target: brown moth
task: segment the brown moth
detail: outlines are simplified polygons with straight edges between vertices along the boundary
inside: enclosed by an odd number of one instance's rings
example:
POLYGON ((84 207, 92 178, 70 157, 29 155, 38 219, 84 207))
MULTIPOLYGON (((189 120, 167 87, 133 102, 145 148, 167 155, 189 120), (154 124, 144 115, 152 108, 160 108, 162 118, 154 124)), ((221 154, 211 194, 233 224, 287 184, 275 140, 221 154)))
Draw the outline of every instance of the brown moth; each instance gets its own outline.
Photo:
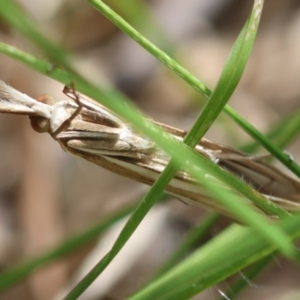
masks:
MULTIPOLYGON (((48 132, 61 146, 65 151, 85 159, 114 172, 140 182, 152 185, 169 161, 169 157, 152 142, 132 128, 129 124, 125 122, 97 102, 75 93, 71 89, 66 87, 64 91, 70 99, 56 102, 49 96, 45 95, 37 100, 31 98, 0 81, 0 112, 7 113, 29 115, 33 129, 39 132, 48 132)), ((196 151, 241 179, 261 193, 267 198, 288 211, 300 211, 300 183, 263 161, 261 156, 248 155, 232 148, 213 142, 203 138, 195 148, 196 151)), ((179 171, 166 188, 166 192, 185 202, 195 203, 209 209, 228 215, 226 208, 219 204, 184 171, 179 171)), ((186 134, 185 131, 157 122, 153 122, 177 139, 182 141, 186 134)), ((223 183, 211 176, 211 179, 221 186, 226 187, 223 183)))

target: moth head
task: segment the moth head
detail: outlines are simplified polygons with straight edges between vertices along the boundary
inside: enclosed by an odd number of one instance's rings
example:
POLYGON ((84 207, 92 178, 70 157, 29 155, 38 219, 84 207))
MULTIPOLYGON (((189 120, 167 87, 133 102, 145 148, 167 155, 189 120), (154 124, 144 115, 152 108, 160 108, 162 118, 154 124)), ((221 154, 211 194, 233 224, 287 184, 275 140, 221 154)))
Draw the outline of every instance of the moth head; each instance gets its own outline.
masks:
MULTIPOLYGON (((44 117, 38 116, 32 116, 28 117, 30 118, 31 125, 34 130, 40 133, 48 132, 50 128, 50 120, 44 117)), ((51 105, 51 106, 55 104, 55 101, 53 97, 47 94, 42 94, 44 95, 40 95, 36 100, 45 104, 51 105)))

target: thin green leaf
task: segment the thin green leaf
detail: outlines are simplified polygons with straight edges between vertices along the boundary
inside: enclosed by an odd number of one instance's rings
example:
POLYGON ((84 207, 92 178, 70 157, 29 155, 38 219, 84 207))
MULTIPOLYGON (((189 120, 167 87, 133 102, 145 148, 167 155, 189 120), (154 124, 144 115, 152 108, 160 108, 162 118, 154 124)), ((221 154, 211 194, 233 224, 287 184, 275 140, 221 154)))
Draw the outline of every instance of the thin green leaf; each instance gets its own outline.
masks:
MULTIPOLYGON (((237 40, 222 73, 218 84, 208 103, 204 108, 192 129, 184 139, 184 143, 194 148, 198 142, 206 132, 226 104, 238 83, 247 62, 254 39, 259 21, 260 13, 258 13, 256 4, 250 17, 237 40), (227 84, 226 92, 221 94, 220 91, 226 81, 227 84), (241 66, 236 67, 237 62, 241 66)), ((162 193, 165 187, 177 172, 178 168, 176 162, 173 158, 151 188, 149 192, 141 202, 128 221, 119 235, 111 250, 107 254, 75 287, 66 297, 66 300, 79 297, 89 286, 105 269, 108 265, 116 256, 134 232, 156 201, 157 197, 162 193)), ((286 255, 295 258, 295 250, 290 246, 289 239, 281 232, 279 232, 280 236, 274 235, 275 232, 272 225, 265 221, 263 217, 255 211, 250 209, 247 204, 237 201, 230 202, 234 197, 230 199, 223 198, 220 192, 216 200, 222 203, 225 202, 228 207, 231 206, 231 212, 239 211, 238 217, 255 228, 261 233, 264 233, 266 237, 276 243, 286 255)), ((203 184, 208 188, 207 182, 203 184)), ((212 194, 218 195, 217 191, 212 194)))
MULTIPOLYGON (((207 97, 211 96, 211 92, 207 87, 170 57, 142 36, 133 28, 101 1, 90 1, 89 2, 106 17, 130 36, 143 47, 158 59, 165 65, 172 70, 190 85, 202 94, 207 97)), ((67 53, 59 47, 54 45, 50 41, 45 41, 44 36, 37 31, 38 26, 34 26, 30 20, 20 13, 20 9, 16 7, 12 0, 0 0, 0 15, 9 23, 31 39, 40 47, 57 63, 69 70, 72 70, 68 62, 65 58, 67 53)), ((259 131, 240 116, 230 107, 227 104, 224 111, 248 133, 252 137, 256 140, 275 157, 300 178, 300 168, 295 162, 290 159, 290 156, 283 152, 277 147, 276 147, 263 135, 259 131)), ((72 75, 69 79, 68 83, 71 83, 77 75, 73 69, 72 75)), ((260 5, 262 5, 263 1, 257 1, 258 10, 260 5)), ((56 69, 52 65, 51 68, 56 69)))
MULTIPOLYGON (((161 130, 145 119, 141 119, 141 116, 135 112, 135 107, 132 106, 125 97, 113 90, 105 90, 94 86, 83 80, 76 79, 72 81, 72 75, 69 73, 60 69, 25 52, 6 44, 0 42, 0 52, 5 54, 26 64, 32 68, 44 74, 65 84, 72 82, 76 84, 76 89, 86 95, 98 101, 127 120, 134 124, 142 132, 149 136, 161 146, 168 153, 180 159, 183 163, 187 163, 190 151, 191 150, 183 148, 167 134, 161 130)), ((272 202, 267 200, 259 193, 255 191, 249 186, 237 178, 217 166, 205 158, 196 153, 197 160, 199 165, 203 164, 203 168, 209 168, 212 175, 219 178, 253 201, 259 207, 260 207, 270 215, 277 215, 281 216, 286 214, 272 202)), ((196 161, 192 161, 191 165, 197 165, 196 161)), ((191 167, 187 166, 188 171, 191 167)))
POLYGON ((211 228, 217 221, 219 219, 219 215, 215 213, 211 213, 203 220, 201 220, 201 223, 193 228, 181 244, 174 252, 171 257, 167 260, 157 273, 155 278, 157 278, 161 276, 168 271, 177 264, 194 245, 202 239, 202 238, 211 228))
POLYGON ((63 49, 57 46, 50 41, 41 33, 35 28, 37 28, 30 18, 26 16, 22 9, 18 6, 12 1, 0 0, 0 14, 3 19, 12 26, 17 29, 42 49, 47 49, 47 53, 54 62, 62 65, 74 75, 72 76, 76 76, 76 71, 71 67, 70 58, 70 53, 63 49))
MULTIPOLYGON (((108 105, 111 99, 116 99, 120 97, 114 92, 104 92, 94 87, 79 79, 80 80, 74 80, 77 89, 94 98, 99 99, 103 97, 107 97, 101 102, 111 109, 115 106, 116 110, 115 110, 119 115, 127 117, 132 117, 132 123, 137 126, 151 137, 160 145, 165 146, 164 149, 170 146, 173 147, 175 146, 178 153, 174 150, 170 149, 169 153, 174 155, 175 158, 178 163, 185 161, 180 156, 184 157, 189 160, 191 165, 201 162, 203 165, 203 170, 198 174, 194 169, 194 173, 191 166, 187 168, 193 176, 196 174, 195 178, 203 180, 203 185, 208 187, 212 190, 212 194, 222 196, 225 198, 231 199, 230 196, 232 196, 232 199, 238 200, 238 197, 232 194, 220 191, 213 191, 213 185, 208 182, 206 182, 204 177, 202 177, 205 173, 210 167, 214 168, 213 166, 207 167, 210 163, 202 161, 195 156, 192 152, 185 148, 181 145, 175 142, 168 138, 165 141, 162 134, 160 137, 160 132, 153 126, 149 125, 149 123, 142 121, 140 117, 135 113, 130 113, 130 110, 126 110, 127 106, 119 103, 117 104, 108 105), (155 135, 156 131, 158 136, 156 139, 155 135)), ((47 72, 53 76, 63 76, 67 74, 62 74, 60 70, 53 68, 54 69, 48 68, 44 71, 47 72)), ((70 75, 69 74, 63 79, 68 81, 64 83, 69 83, 74 78, 70 75)), ((230 207, 234 207, 234 202, 232 202, 230 207)), ((234 212, 239 213, 238 207, 234 212)), ((227 183, 229 179, 225 176, 227 183)), ((259 222, 259 219, 255 220, 259 222)), ((284 240, 283 244, 286 242, 284 240)), ((219 168, 215 169, 215 171, 219 168)))
POLYGON ((2 291, 13 284, 34 272, 39 268, 44 265, 60 258, 72 252, 85 245, 89 241, 99 236, 113 224, 133 211, 134 207, 129 207, 118 212, 85 231, 70 238, 65 241, 58 246, 44 254, 37 257, 31 260, 23 262, 20 264, 5 271, 0 273, 0 291, 2 291))
MULTIPOLYGON (((266 135, 275 145, 282 149, 287 145, 299 134, 300 128, 300 109, 294 111, 287 116, 271 129, 266 135)), ((256 142, 249 144, 245 145, 240 148, 242 152, 255 153, 261 146, 256 142)))
MULTIPOLYGON (((161 300, 174 299, 189 299, 207 288, 216 284, 240 270, 275 251, 274 245, 254 233, 253 229, 243 227, 234 225, 225 230, 181 263, 174 267, 171 271, 159 278, 137 293, 128 299, 133 300, 144 300, 157 299, 161 300)), ((281 229, 288 233, 290 237, 294 239, 300 236, 300 220, 299 214, 292 218, 288 218, 279 225, 281 229)))
MULTIPOLYGON (((270 262, 274 260, 274 254, 270 254, 270 255, 258 261, 249 268, 248 270, 240 272, 239 273, 241 277, 240 279, 236 281, 232 284, 230 284, 226 292, 225 293, 228 298, 232 300, 238 296, 241 292, 243 290, 247 287, 249 287, 253 286, 252 282, 270 263, 270 262)), ((223 297, 218 300, 224 300, 224 298, 223 297)))
MULTIPOLYGON (((185 81, 192 87, 206 97, 210 97, 211 91, 206 86, 169 56, 140 34, 123 19, 105 4, 99 0, 88 0, 92 5, 117 26, 140 45, 185 81)), ((240 125, 240 127, 256 140, 275 157, 300 178, 300 167, 295 162, 291 161, 289 156, 274 145, 262 134, 253 126, 235 112, 230 106, 226 105, 224 110, 234 121, 240 125)), ((264 1, 254 1, 253 17, 259 19, 262 7, 264 1)), ((253 29, 249 27, 249 34, 253 30, 257 30, 257 24, 254 24, 253 29)))
MULTIPOLYGON (((110 101, 113 99, 119 98, 116 92, 110 92, 104 93, 104 92, 82 80, 75 79, 74 81, 78 90, 95 99, 98 100, 111 109, 126 119, 130 119, 132 123, 142 131, 149 135, 153 139, 167 152, 183 163, 186 163, 186 159, 182 159, 189 157, 189 150, 187 149, 183 150, 178 143, 174 144, 176 142, 169 139, 159 138, 159 130, 152 124, 143 119, 138 114, 131 112, 128 104, 125 105, 117 101, 110 101), (180 150, 180 147, 183 152, 173 150, 180 150)), ((255 199, 255 196, 261 199, 258 193, 249 193, 249 187, 242 186, 244 184, 240 182, 235 186, 244 194, 252 195, 255 199), (244 191, 240 188, 244 188, 244 191)), ((235 213, 241 214, 241 210, 238 210, 239 202, 236 197, 226 197, 226 193, 219 193, 219 196, 223 197, 224 196, 230 200, 234 199, 237 201, 230 204, 231 208, 234 208, 235 213)), ((206 160, 205 161, 198 155, 197 161, 201 165, 200 161, 201 159, 204 169, 206 164, 210 164, 211 169, 217 167, 206 160)), ((237 180, 236 178, 232 178, 225 172, 222 174, 224 175, 223 179, 228 183, 231 179, 231 184, 237 180)), ((51 66, 46 68, 45 72, 52 75, 59 73, 57 69, 51 69, 51 66)), ((276 234, 274 234, 273 238, 277 239, 280 243, 285 244, 284 239, 276 238, 276 234)), ((251 217, 243 221, 247 222, 248 219, 252 223, 259 219, 255 218, 251 220, 251 217)), ((212 192, 217 196, 214 188, 211 188, 212 192)), ((196 178, 200 178, 199 172, 197 172, 196 178)), ((191 160, 191 164, 196 165, 195 161, 191 160)), ((271 234, 264 230, 265 234, 269 235, 271 234)), ((27 60, 32 64, 33 60, 27 60)), ((188 171, 191 167, 187 167, 188 171)), ((210 184, 208 181, 208 187, 210 184)), ((270 208, 272 208, 272 204, 271 204, 270 208)), ((195 160, 196 156, 194 156, 195 160)))

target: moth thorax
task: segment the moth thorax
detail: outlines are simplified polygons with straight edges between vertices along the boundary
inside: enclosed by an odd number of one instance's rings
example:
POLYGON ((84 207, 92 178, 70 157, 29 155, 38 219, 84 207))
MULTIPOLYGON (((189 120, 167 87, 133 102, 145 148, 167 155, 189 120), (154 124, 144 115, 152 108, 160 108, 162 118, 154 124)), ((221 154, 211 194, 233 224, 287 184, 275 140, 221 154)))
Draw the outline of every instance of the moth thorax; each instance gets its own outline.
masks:
MULTIPOLYGON (((30 119, 31 125, 34 130, 40 133, 43 133, 49 131, 50 125, 50 121, 46 118, 38 116, 31 116, 29 117, 30 119)), ((56 104, 55 103, 54 98, 51 96, 47 94, 43 94, 36 98, 36 100, 45 104, 52 105, 56 104)))

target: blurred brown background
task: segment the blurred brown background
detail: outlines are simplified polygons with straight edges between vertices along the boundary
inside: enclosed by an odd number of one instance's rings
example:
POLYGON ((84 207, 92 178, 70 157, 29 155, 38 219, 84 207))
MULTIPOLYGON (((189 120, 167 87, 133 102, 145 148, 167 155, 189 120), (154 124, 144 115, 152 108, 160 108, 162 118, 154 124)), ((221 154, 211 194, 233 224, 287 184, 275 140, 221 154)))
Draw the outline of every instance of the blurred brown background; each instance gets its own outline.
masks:
MULTIPOLYGON (((49 136, 36 133, 31 129, 27 118, 0 114, 0 268, 4 269, 16 263, 52 248, 65 238, 83 230, 116 210, 136 201, 149 188, 118 176, 82 160, 67 155, 49 136)), ((115 86, 130 98, 153 119, 186 129, 190 127, 201 109, 197 99, 201 97, 128 37, 121 32, 85 1, 75 0, 57 0, 47 1, 22 0, 18 1, 40 25, 39 29, 55 42, 75 53, 76 66, 89 78, 103 86, 115 86)), ((105 1, 110 5, 154 43, 172 55, 210 88, 214 87, 233 43, 245 21, 253 1, 223 0, 162 0, 147 1, 105 1)), ((260 130, 266 132, 286 115, 299 108, 300 83, 300 2, 296 0, 266 1, 255 47, 241 83, 234 94, 230 103, 237 111, 260 130)), ((135 248, 146 243, 147 247, 134 257, 125 277, 117 279, 113 283, 96 285, 94 294, 84 294, 81 299, 105 299, 103 295, 122 300, 148 281, 157 267, 180 242, 187 230, 203 219, 206 212, 173 200, 163 205, 159 205, 148 228, 153 231, 146 234, 135 244, 135 248)), ((61 299, 62 291, 73 277, 77 268, 95 244, 43 269, 26 280, 0 295, 0 299, 61 299)), ((281 258, 273 263, 238 299, 294 299, 300 292, 300 270, 281 258)), ((63 99, 62 85, 29 69, 21 64, 1 55, 0 60, 0 78, 21 91, 33 97, 47 92, 58 99, 63 99)), ((239 146, 251 139, 223 114, 208 133, 208 138, 230 145, 239 146)), ((23 36, 1 23, 1 40, 43 58, 42 54, 23 36)), ((197 296, 195 299, 217 299, 226 288, 226 283, 197 296)), ((288 147, 296 161, 300 161, 298 139, 288 147)), ((211 235, 217 233, 227 221, 223 220, 212 230, 211 235)), ((96 252, 95 264, 102 254, 96 252)))

